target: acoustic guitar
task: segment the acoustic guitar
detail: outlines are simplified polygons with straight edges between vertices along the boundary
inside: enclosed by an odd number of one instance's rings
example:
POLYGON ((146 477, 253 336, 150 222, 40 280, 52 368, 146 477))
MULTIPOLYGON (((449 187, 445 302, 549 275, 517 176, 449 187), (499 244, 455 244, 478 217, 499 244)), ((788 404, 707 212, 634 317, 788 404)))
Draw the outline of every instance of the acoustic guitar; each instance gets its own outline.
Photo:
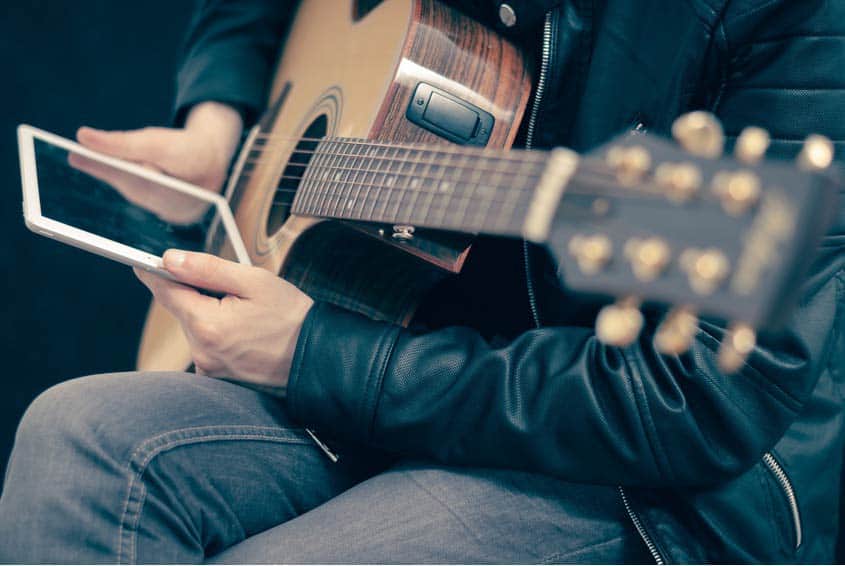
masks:
MULTIPOLYGON (((755 329, 776 326, 788 312, 789 298, 823 232, 837 196, 833 179, 826 171, 833 157, 830 142, 816 135, 807 140, 797 166, 762 161, 768 145, 767 132, 751 127, 740 135, 733 158, 721 157, 724 140, 719 123, 704 112, 682 116, 672 128, 677 144, 646 134, 626 134, 583 157, 563 148, 547 151, 509 150, 527 109, 532 79, 520 50, 494 32, 437 0, 302 0, 275 75, 268 110, 246 140, 225 191, 252 261, 296 284, 316 300, 327 301, 377 319, 407 325, 424 295, 438 280, 462 270, 474 233, 523 238, 545 246, 556 260, 567 288, 619 298, 599 312, 596 335, 607 344, 624 345, 635 340, 644 321, 639 309, 643 303, 674 305, 656 333, 657 347, 668 355, 683 352, 696 332, 698 314, 733 321, 720 360, 727 371, 735 370, 755 343, 755 329)), ((189 346, 176 320, 154 301, 148 315, 138 357, 139 370, 186 369, 191 362, 189 346)), ((526 115, 529 142, 537 119, 534 107, 526 115)), ((537 90, 542 90, 544 68, 540 69, 537 90)))

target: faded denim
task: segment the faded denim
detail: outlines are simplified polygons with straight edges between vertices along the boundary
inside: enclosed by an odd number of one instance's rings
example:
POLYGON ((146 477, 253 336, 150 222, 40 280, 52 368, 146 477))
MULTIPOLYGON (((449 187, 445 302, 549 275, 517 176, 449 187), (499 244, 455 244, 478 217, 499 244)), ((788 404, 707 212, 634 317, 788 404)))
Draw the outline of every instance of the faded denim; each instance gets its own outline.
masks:
POLYGON ((612 487, 574 485, 544 476, 504 470, 449 468, 426 462, 392 461, 370 448, 340 446, 341 462, 334 465, 286 415, 283 401, 225 381, 183 373, 104 374, 65 382, 45 392, 29 408, 19 428, 0 504, 0 561, 85 563, 314 562, 464 563, 483 562, 605 562, 644 561, 648 557, 612 487))

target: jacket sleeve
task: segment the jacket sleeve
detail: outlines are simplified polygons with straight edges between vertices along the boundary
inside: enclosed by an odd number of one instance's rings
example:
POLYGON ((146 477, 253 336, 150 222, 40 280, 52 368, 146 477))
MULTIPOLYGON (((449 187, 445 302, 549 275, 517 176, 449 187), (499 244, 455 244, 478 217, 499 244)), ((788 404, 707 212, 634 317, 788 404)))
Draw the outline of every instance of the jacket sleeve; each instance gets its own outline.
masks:
MULTIPOLYGON (((371 444, 406 456, 430 458, 448 464, 519 468, 548 473, 571 481, 664 487, 714 484, 744 471, 775 444, 803 408, 842 332, 842 279, 845 224, 843 216, 827 237, 802 289, 802 301, 785 332, 761 342, 737 375, 722 375, 714 361, 723 329, 703 321, 690 351, 680 356, 661 356, 652 345, 655 321, 649 319, 639 341, 626 348, 609 347, 599 343, 589 327, 552 327, 526 332, 501 349, 492 347, 473 330, 455 327, 420 335, 324 304, 316 304, 306 321, 297 347, 288 390, 288 405, 293 417, 334 438, 371 444)), ((766 53, 759 70, 778 80, 764 88, 745 88, 746 80, 730 72, 731 82, 724 85, 719 112, 725 118, 727 131, 736 131, 747 122, 766 127, 779 138, 797 140, 814 131, 845 139, 802 94, 801 80, 820 86, 839 79, 840 65, 804 63, 800 65, 782 55, 766 53), (759 112, 754 120, 742 113, 759 112), (778 112, 765 111, 774 104, 778 112)), ((841 114, 845 108, 845 92, 833 90, 824 103, 841 114)), ((740 62, 746 70, 753 60, 740 62)), ((758 80, 752 72, 747 81, 758 80)))
POLYGON ((295 0, 203 0, 197 10, 186 38, 183 57, 177 76, 177 90, 174 112, 176 124, 181 124, 190 108, 199 102, 214 101, 226 103, 238 109, 244 117, 245 124, 251 124, 266 104, 266 95, 274 63, 279 51, 284 32, 296 6, 295 0))

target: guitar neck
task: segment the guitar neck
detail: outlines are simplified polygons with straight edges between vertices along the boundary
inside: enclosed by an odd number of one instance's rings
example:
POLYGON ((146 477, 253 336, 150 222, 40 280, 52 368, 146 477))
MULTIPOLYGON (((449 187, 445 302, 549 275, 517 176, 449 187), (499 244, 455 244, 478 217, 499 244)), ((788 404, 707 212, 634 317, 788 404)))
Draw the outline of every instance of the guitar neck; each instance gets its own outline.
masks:
POLYGON ((536 213, 537 192, 543 187, 550 153, 539 151, 496 151, 459 147, 417 147, 382 144, 365 140, 335 138, 323 140, 318 144, 301 180, 291 211, 301 215, 506 236, 525 236, 532 212, 536 213))

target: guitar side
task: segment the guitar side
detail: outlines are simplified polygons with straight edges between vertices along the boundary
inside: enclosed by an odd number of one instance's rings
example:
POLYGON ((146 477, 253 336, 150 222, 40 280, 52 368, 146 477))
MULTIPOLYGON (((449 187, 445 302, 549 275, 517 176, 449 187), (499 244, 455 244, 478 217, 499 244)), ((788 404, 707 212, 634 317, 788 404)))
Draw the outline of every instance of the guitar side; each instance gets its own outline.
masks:
MULTIPOLYGON (((304 0, 299 8, 275 76, 267 113, 261 123, 258 138, 230 189, 229 200, 253 263, 282 275, 316 299, 331 302, 376 318, 406 324, 426 291, 442 277, 460 270, 469 248, 469 240, 459 236, 419 233, 408 243, 381 236, 377 228, 289 215, 290 195, 283 179, 290 177, 292 158, 303 153, 294 140, 325 135, 404 143, 444 144, 449 142, 405 118, 417 84, 424 82, 491 114, 495 119, 486 147, 510 148, 530 94, 530 77, 521 53, 497 34, 436 0, 387 0, 381 3, 331 0, 304 0)), ((177 322, 158 304, 153 301, 145 325, 137 363, 139 370, 184 369, 190 364, 189 346, 177 322)))

